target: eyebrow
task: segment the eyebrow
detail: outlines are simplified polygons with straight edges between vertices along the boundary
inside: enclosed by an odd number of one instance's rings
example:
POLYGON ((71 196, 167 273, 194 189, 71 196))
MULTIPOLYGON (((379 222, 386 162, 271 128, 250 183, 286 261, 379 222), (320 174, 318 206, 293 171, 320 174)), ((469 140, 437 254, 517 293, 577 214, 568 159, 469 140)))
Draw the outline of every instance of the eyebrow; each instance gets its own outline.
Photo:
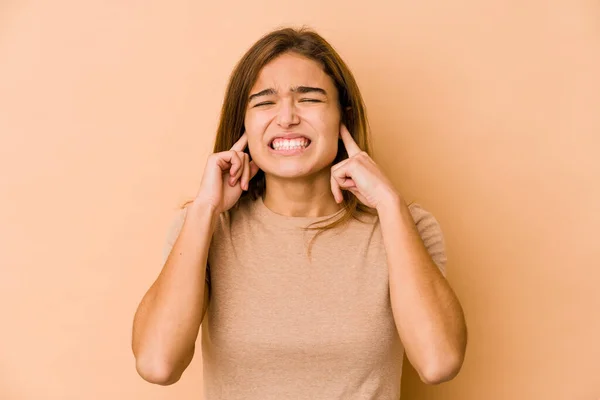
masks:
MULTIPOLYGON (((327 93, 323 88, 304 86, 300 86, 291 88, 291 92, 296 93, 300 93, 302 94, 315 92, 327 96, 327 93)), ((263 96, 274 95, 278 93, 274 88, 270 88, 261 91, 257 93, 250 95, 248 100, 249 102, 258 97, 263 96)))

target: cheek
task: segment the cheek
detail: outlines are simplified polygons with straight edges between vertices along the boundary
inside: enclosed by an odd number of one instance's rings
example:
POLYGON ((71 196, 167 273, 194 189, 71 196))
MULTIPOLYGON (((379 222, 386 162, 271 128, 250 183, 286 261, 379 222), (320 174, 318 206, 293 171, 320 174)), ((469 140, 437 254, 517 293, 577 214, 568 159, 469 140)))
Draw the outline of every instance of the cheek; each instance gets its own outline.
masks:
POLYGON ((340 125, 341 121, 339 112, 335 111, 336 112, 330 112, 323 115, 321 120, 323 131, 325 134, 325 140, 327 144, 327 151, 326 151, 328 159, 333 162, 338 152, 340 143, 339 138, 340 125))
POLYGON ((312 126, 319 135, 319 157, 322 157, 322 160, 328 164, 332 163, 337 155, 339 143, 338 144, 340 123, 340 116, 337 110, 325 109, 320 110, 310 110, 314 112, 309 115, 307 114, 305 118, 312 126))
POLYGON ((334 131, 339 132, 339 128, 340 116, 338 112, 328 107, 320 108, 314 107, 316 108, 306 109, 299 112, 300 117, 314 128, 319 134, 329 134, 334 131))
POLYGON ((262 154, 265 150, 263 145, 262 136, 258 134, 254 134, 248 133, 248 150, 251 157, 255 162, 260 163, 260 161, 263 157, 262 154))
POLYGON ((246 117, 244 123, 244 127, 245 131, 248 135, 249 139, 249 144, 250 144, 264 134, 264 129, 266 125, 265 121, 266 120, 259 115, 253 114, 246 117))
POLYGON ((324 135, 325 138, 328 143, 336 143, 339 137, 340 123, 341 121, 339 112, 330 110, 325 110, 317 115, 317 118, 320 132, 324 135))
POLYGON ((272 114, 268 112, 250 112, 246 114, 245 123, 245 127, 248 132, 259 133, 264 133, 264 131, 270 122, 273 118, 272 114))
POLYGON ((261 154, 266 150, 264 147, 264 136, 269 123, 269 118, 262 113, 253 113, 246 116, 244 124, 245 130, 248 136, 248 149, 252 158, 259 166, 262 165, 261 160, 265 157, 261 154))

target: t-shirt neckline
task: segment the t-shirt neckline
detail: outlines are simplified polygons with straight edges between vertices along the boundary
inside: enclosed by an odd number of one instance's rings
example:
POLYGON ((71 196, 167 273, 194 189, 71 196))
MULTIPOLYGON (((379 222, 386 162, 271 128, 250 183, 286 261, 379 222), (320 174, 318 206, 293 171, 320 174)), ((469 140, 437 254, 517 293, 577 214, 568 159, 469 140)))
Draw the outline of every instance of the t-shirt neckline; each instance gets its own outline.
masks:
MULTIPOLYGON (((255 205, 254 208, 256 213, 260 220, 270 224, 274 224, 281 227, 294 228, 305 228, 312 224, 330 220, 329 222, 335 221, 335 217, 339 216, 344 212, 343 208, 331 214, 317 217, 296 217, 279 214, 273 211, 265 205, 262 196, 258 196, 257 200, 254 201, 255 205)), ((323 225, 324 224, 319 224, 314 227, 323 225)))

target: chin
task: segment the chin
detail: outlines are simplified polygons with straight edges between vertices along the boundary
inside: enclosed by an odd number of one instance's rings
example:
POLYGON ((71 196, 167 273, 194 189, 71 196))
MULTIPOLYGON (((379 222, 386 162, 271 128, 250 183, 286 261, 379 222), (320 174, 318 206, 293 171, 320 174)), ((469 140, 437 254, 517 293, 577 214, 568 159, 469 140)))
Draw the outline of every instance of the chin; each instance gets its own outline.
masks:
POLYGON ((288 158, 272 159, 270 153, 268 156, 255 161, 261 170, 267 175, 284 179, 293 179, 313 177, 318 174, 323 173, 329 173, 330 168, 335 158, 336 154, 327 155, 326 160, 321 157, 315 160, 314 157, 292 157, 288 158))
POLYGON ((280 166, 276 168, 268 169, 264 169, 265 174, 273 176, 278 178, 291 179, 296 179, 301 178, 308 177, 312 175, 318 171, 312 171, 311 169, 304 167, 289 165, 291 166, 280 166))

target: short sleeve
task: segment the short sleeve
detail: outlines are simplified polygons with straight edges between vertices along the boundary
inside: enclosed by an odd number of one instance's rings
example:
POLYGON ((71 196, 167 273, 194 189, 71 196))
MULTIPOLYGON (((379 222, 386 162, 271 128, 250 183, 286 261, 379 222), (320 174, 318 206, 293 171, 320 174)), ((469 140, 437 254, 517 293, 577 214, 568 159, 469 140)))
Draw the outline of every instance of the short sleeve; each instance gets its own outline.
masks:
MULTIPOLYGON (((165 243, 163 247, 162 264, 163 266, 165 264, 172 249, 182 229, 185 219, 187 212, 187 207, 180 210, 178 210, 175 216, 172 220, 167 232, 165 243)), ((210 288, 210 269, 207 262, 206 271, 206 281, 210 288)))
POLYGON ((163 253, 162 264, 164 265, 173 247, 175 242, 179 235, 183 226, 187 212, 187 207, 182 209, 178 210, 176 214, 173 218, 168 229, 165 242, 163 248, 163 253))
POLYGON ((425 246, 432 259, 444 276, 446 276, 446 266, 447 260, 445 242, 442 230, 440 225, 436 218, 431 213, 426 210, 418 203, 412 203, 409 208, 418 231, 425 246))

